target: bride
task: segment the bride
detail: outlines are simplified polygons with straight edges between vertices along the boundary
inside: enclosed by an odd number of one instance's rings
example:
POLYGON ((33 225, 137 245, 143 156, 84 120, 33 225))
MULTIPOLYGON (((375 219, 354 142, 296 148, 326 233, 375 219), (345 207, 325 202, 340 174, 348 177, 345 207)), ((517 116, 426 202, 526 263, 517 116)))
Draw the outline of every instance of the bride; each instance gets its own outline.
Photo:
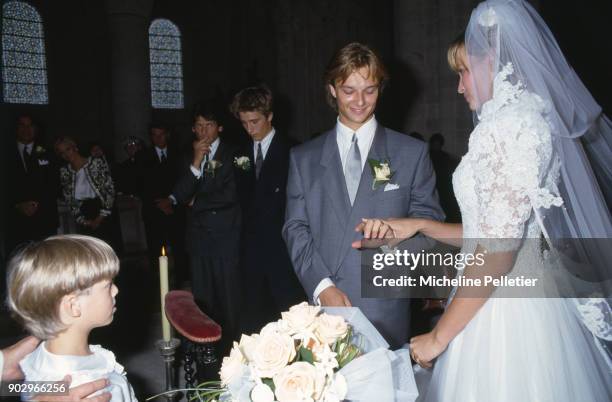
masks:
MULTIPOLYGON (((485 273, 499 276, 526 272, 539 273, 542 279, 552 282, 549 257, 553 255, 558 242, 565 238, 612 238, 612 221, 605 194, 610 195, 612 125, 567 63, 548 28, 531 6, 520 0, 489 0, 480 4, 472 14, 465 36, 451 45, 448 54, 449 64, 459 75, 458 89, 474 113, 475 129, 470 135, 468 151, 453 174, 453 184, 464 224, 448 224, 422 219, 365 219, 356 229, 364 232, 364 239, 409 238, 418 232, 441 241, 462 246, 462 253, 485 253, 485 273), (543 252, 541 239, 546 239, 549 253, 543 252)), ((440 320, 431 332, 410 339, 411 355, 418 364, 429 369, 437 358, 427 389, 420 390, 420 399, 427 401, 608 401, 612 399, 612 364, 595 335, 609 341, 612 335, 609 310, 583 319, 588 308, 607 307, 604 299, 571 299, 559 289, 558 298, 503 298, 499 289, 491 288, 477 297, 460 287, 455 289, 440 320)), ((586 243, 588 259, 605 258, 605 247, 593 250, 586 243)), ((479 277, 483 268, 466 267, 459 275, 479 277)))

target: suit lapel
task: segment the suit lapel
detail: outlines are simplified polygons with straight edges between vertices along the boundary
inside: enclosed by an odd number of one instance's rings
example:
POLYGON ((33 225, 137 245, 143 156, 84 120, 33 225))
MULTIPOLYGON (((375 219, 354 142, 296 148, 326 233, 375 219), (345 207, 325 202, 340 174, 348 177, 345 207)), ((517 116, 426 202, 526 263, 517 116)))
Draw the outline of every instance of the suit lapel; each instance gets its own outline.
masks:
POLYGON ((323 187, 327 196, 331 202, 333 209, 340 221, 346 224, 350 211, 351 207, 344 177, 342 170, 342 166, 338 149, 335 128, 325 133, 326 137, 325 144, 322 151, 320 165, 322 170, 321 179, 323 182, 323 187))

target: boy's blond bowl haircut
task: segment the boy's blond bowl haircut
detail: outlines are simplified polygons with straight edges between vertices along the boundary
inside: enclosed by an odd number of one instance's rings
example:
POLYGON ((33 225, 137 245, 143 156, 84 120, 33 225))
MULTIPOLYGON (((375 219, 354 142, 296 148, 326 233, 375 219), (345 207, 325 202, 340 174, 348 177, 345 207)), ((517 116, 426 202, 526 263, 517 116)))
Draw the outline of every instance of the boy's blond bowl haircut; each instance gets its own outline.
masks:
POLYGON ((7 305, 14 316, 33 335, 43 340, 52 338, 65 329, 65 325, 60 321, 59 306, 62 298, 71 293, 84 291, 98 282, 114 278, 119 270, 119 260, 112 248, 102 240, 92 237, 80 235, 59 235, 50 237, 40 242, 33 243, 20 250, 10 261, 8 267, 8 290, 7 305))

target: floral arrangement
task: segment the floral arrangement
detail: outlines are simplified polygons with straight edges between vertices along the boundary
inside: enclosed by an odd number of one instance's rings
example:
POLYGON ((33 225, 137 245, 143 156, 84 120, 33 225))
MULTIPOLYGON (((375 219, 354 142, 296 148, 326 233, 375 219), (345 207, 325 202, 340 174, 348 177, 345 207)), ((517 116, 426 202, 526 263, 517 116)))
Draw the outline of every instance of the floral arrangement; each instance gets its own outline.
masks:
POLYGON ((244 386, 247 381, 253 384, 249 397, 252 402, 294 402, 303 401, 338 402, 344 400, 347 393, 347 380, 338 371, 361 354, 360 348, 352 343, 353 335, 352 328, 342 316, 332 315, 322 312, 320 306, 311 306, 304 302, 282 313, 280 320, 267 324, 258 334, 242 335, 239 343, 235 342, 229 356, 223 359, 220 374, 221 381, 207 382, 198 386, 192 399, 208 402, 230 400, 238 400, 237 392, 244 392, 244 386))

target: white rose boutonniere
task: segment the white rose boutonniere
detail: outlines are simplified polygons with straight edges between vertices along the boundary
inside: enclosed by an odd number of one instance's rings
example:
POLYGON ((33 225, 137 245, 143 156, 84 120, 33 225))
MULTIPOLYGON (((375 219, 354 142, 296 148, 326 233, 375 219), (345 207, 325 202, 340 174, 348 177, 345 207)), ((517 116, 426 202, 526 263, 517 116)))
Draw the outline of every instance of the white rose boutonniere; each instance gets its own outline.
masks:
POLYGON ((380 184, 384 184, 389 183, 391 179, 395 172, 391 170, 390 161, 387 159, 380 161, 372 159, 368 159, 368 163, 372 171, 374 178, 372 185, 372 189, 375 190, 380 184))
POLYGON ((45 152, 46 152, 45 148, 39 145, 37 147, 36 145, 35 151, 37 154, 41 154, 45 152))
POLYGON ((206 166, 205 171, 206 174, 211 176, 212 177, 216 176, 215 175, 216 170, 222 166, 222 162, 212 159, 207 162, 206 166))
POLYGON ((250 159, 246 156, 242 156, 238 157, 234 157, 234 165, 239 169, 245 171, 249 171, 251 168, 250 159))

